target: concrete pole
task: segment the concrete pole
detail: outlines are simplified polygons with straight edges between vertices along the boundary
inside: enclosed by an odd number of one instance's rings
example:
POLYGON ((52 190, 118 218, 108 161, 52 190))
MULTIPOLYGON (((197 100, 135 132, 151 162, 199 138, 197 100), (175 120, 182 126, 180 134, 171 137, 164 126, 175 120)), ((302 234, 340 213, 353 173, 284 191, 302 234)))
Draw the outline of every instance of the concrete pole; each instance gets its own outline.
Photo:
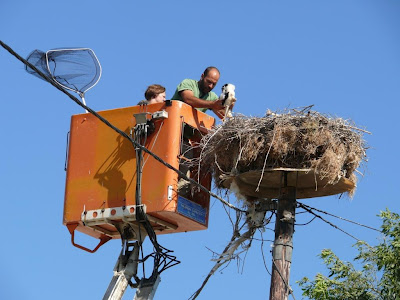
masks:
POLYGON ((278 200, 275 228, 275 239, 272 253, 273 259, 270 290, 270 300, 284 300, 288 299, 289 289, 289 279, 292 256, 295 213, 296 201, 296 187, 287 187, 287 175, 285 172, 285 184, 281 191, 281 194, 278 200))

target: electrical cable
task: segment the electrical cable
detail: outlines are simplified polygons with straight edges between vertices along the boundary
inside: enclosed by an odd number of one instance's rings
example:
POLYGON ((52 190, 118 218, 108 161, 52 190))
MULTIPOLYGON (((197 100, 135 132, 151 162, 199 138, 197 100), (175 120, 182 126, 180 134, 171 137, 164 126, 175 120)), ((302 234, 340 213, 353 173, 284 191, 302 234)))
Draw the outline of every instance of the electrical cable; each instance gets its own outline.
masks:
POLYGON ((298 226, 304 226, 309 224, 317 218, 315 215, 311 220, 305 223, 301 224, 296 223, 293 225, 298 226))
POLYGON ((266 241, 263 237, 263 233, 261 232, 260 231, 261 235, 261 252, 264 266, 267 272, 270 276, 272 276, 271 272, 267 269, 269 268, 267 267, 263 249, 264 245, 264 241, 266 241))
POLYGON ((315 216, 328 224, 338 230, 341 231, 347 235, 358 241, 360 241, 361 240, 357 238, 344 230, 340 228, 336 225, 320 216, 304 205, 302 203, 298 202, 299 207, 300 207, 304 209, 315 216))
POLYGON ((188 177, 182 172, 163 160, 158 156, 143 146, 135 142, 128 134, 114 126, 110 122, 86 105, 84 104, 75 97, 69 93, 57 83, 50 79, 33 65, 27 61, 18 54, 10 47, 0 40, 0 45, 10 53, 24 64, 33 70, 44 80, 52 85, 59 90, 65 94, 72 100, 77 104, 89 112, 96 117, 102 122, 109 127, 125 138, 126 138, 136 147, 140 148, 141 150, 154 157, 154 159, 175 172, 183 178, 191 183, 195 185, 203 191, 222 202, 225 205, 237 211, 244 212, 245 211, 236 207, 209 190, 205 187, 191 178, 188 177))
POLYGON ((332 214, 325 211, 320 210, 316 208, 314 208, 304 204, 297 201, 297 203, 302 205, 303 206, 308 208, 325 214, 342 220, 357 225, 373 230, 379 232, 381 232, 381 230, 365 225, 348 219, 338 216, 332 214))
MULTIPOLYGON (((163 247, 158 243, 156 235, 143 209, 141 198, 141 185, 144 161, 143 163, 143 152, 141 148, 137 147, 135 148, 136 154, 136 161, 137 159, 136 168, 137 177, 136 186, 136 205, 138 209, 136 211, 136 219, 140 225, 141 223, 145 229, 150 240, 154 247, 155 251, 142 259, 144 269, 144 263, 149 257, 153 257, 154 261, 152 275, 147 279, 143 268, 143 277, 141 280, 155 281, 159 274, 170 267, 180 263, 175 256, 170 254, 172 251, 163 247)), ((144 145, 147 139, 147 132, 148 124, 137 124, 134 129, 134 141, 140 145, 144 145)), ((142 245, 140 245, 141 249, 142 251, 142 245)))

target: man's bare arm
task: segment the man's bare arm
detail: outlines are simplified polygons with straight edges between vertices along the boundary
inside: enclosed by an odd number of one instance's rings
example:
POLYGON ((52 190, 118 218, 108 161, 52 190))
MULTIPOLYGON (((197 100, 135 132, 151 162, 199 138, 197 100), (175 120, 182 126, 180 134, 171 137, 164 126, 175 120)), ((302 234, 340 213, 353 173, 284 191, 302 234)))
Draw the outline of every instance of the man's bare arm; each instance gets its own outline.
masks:
POLYGON ((222 118, 224 114, 224 107, 222 103, 223 102, 222 100, 210 101, 205 100, 195 97, 192 91, 188 90, 185 90, 180 92, 180 94, 184 102, 191 106, 195 108, 207 108, 213 110, 213 111, 218 117, 222 118))

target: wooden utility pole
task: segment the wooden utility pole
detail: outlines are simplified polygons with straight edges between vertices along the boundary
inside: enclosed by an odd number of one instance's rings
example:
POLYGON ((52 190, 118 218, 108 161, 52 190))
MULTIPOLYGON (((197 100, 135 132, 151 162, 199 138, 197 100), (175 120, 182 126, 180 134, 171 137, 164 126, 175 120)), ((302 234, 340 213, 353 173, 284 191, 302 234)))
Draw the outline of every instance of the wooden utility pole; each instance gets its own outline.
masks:
POLYGON ((296 187, 287 187, 287 171, 284 174, 284 183, 278 202, 275 227, 275 237, 272 255, 273 260, 272 269, 270 291, 270 300, 284 300, 288 299, 289 289, 289 278, 293 247, 293 239, 295 215, 296 199, 296 187))

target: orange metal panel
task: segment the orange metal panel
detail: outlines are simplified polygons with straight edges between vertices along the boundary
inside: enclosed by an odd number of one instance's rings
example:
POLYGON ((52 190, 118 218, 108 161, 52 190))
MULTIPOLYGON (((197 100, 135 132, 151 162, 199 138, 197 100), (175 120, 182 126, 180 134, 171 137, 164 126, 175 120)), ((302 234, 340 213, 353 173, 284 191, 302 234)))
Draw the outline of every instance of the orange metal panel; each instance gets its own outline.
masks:
MULTIPOLYGON (((82 222, 82 214, 89 211, 130 206, 135 205, 136 173, 136 159, 134 147, 128 139, 124 138, 90 114, 72 115, 71 122, 63 221, 64 225, 77 224, 77 230, 97 238, 108 232, 114 238, 119 238, 117 230, 111 224, 99 224, 90 228, 82 222)), ((203 192, 198 192, 190 199, 180 201, 177 192, 178 175, 172 170, 166 167, 148 154, 144 154, 144 162, 142 186, 142 202, 146 207, 147 214, 153 217, 151 220, 154 227, 164 222, 171 225, 169 230, 165 233, 206 229, 208 225, 209 195, 203 192), (201 222, 191 215, 191 206, 195 211, 197 206, 205 214, 205 222, 201 222), (172 186, 172 199, 168 200, 168 186, 172 186)), ((172 101, 172 105, 167 107, 165 103, 148 105, 145 109, 150 113, 162 110, 168 111, 168 118, 155 120, 155 132, 148 136, 145 147, 178 170, 182 136, 182 125, 185 123, 204 133, 216 123, 213 118, 179 101, 172 101)), ((139 106, 135 106, 98 112, 112 124, 128 134, 136 124, 134 114, 142 112, 144 108, 139 106)), ((211 178, 209 174, 201 174, 201 183, 209 189, 211 185, 211 178)), ((160 230, 155 233, 164 233, 160 230)))

